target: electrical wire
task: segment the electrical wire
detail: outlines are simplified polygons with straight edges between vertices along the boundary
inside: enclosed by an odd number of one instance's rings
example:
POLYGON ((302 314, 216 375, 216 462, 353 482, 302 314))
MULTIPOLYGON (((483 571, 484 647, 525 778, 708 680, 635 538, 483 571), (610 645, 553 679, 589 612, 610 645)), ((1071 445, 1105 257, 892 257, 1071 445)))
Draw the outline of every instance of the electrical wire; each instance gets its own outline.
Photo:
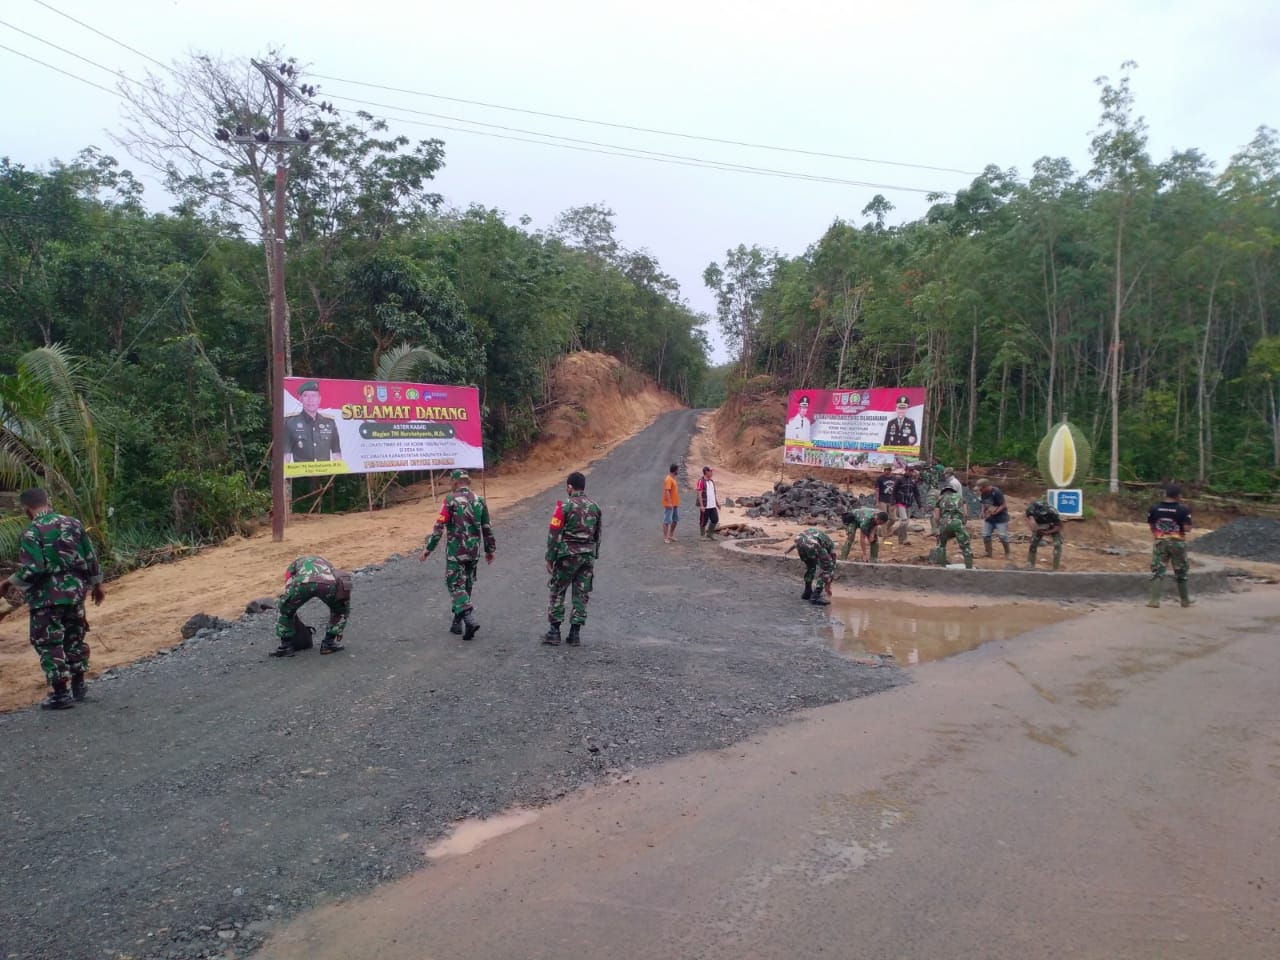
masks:
POLYGON ((873 158, 714 137, 593 119, 570 115, 511 106, 490 102, 450 96, 333 76, 313 72, 314 78, 475 106, 605 127, 719 144, 791 153, 823 158, 967 175, 978 175, 979 172, 948 167, 873 158))
POLYGON ((106 66, 96 61, 61 46, 1 19, 0 26, 4 26, 38 42, 123 79, 123 72, 106 66))
POLYGON ((159 66, 167 71, 171 71, 171 67, 166 64, 75 17, 62 11, 43 0, 32 0, 38 5, 66 19, 71 21, 116 45, 159 66))
MULTIPOLYGON (((872 188, 930 193, 939 192, 934 190, 865 182, 857 180, 769 168, 678 154, 673 154, 604 142, 593 141, 445 115, 393 105, 333 95, 334 99, 378 108, 404 111, 418 115, 474 125, 507 132, 550 139, 583 146, 625 152, 608 155, 641 155, 637 159, 663 159, 701 166, 714 166, 719 169, 771 175, 872 188)), ((462 132, 481 133, 463 128, 423 123, 424 126, 433 126, 462 132)), ((401 122, 414 123, 407 118, 394 117, 401 122)), ((546 146, 559 146, 563 144, 550 143, 546 146)), ((535 143, 543 141, 522 140, 535 143)))
POLYGON ((122 97, 119 92, 75 74, 0 43, 0 49, 40 65, 117 97, 122 97))

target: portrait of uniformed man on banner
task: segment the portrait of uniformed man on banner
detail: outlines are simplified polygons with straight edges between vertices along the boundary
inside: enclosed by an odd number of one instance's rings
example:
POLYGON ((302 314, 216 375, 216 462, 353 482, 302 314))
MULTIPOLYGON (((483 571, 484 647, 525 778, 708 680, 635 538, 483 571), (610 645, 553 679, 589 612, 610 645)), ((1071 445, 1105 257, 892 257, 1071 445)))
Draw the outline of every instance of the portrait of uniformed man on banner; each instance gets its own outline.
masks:
POLYGON ((802 395, 798 401, 797 413, 788 420, 785 429, 785 440, 810 442, 813 421, 809 413, 810 401, 808 395, 802 395))
POLYGON ((886 430, 883 445, 887 447, 906 446, 916 446, 919 442, 917 430, 914 420, 906 415, 910 405, 909 397, 904 394, 898 397, 896 403, 896 418, 889 421, 886 430))
POLYGON ((303 412, 285 418, 285 426, 287 445, 285 452, 285 462, 300 462, 342 460, 339 432, 335 419, 319 413, 321 398, 319 385, 314 379, 303 383, 299 390, 299 398, 303 407, 303 412))

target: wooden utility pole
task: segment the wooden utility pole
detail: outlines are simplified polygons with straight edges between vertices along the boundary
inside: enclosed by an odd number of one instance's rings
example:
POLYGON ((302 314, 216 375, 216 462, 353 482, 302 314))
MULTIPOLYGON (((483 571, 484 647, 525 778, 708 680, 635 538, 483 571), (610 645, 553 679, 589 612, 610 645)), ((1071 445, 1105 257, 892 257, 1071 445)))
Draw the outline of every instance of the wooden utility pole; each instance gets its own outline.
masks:
POLYGON ((276 90, 274 134, 262 131, 252 135, 238 127, 234 135, 223 128, 216 133, 218 140, 276 148, 277 162, 275 180, 273 222, 271 234, 270 321, 272 359, 271 366, 272 455, 271 459, 272 535, 274 543, 282 541, 289 511, 289 501, 283 467, 286 442, 283 403, 289 338, 285 280, 285 212, 287 171, 285 149, 310 146, 311 138, 305 129, 299 130, 297 137, 286 134, 286 98, 302 103, 306 102, 293 85, 294 69, 286 64, 278 69, 253 59, 252 64, 276 90))

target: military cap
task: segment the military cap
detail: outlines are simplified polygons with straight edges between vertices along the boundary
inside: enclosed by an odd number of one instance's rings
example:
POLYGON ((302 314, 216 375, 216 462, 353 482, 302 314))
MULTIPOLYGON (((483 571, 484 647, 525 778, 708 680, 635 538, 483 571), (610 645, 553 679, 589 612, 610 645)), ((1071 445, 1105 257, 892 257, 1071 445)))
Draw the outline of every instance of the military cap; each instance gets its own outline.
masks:
POLYGON ((911 406, 909 396, 905 395, 899 395, 896 402, 896 405, 902 405, 911 406))
POLYGON ((298 391, 299 395, 308 391, 312 391, 319 392, 320 389, 317 381, 313 379, 305 382, 300 386, 298 391))
POLYGON ((464 469, 454 469, 450 475, 452 481, 466 480, 470 480, 469 473, 464 469))

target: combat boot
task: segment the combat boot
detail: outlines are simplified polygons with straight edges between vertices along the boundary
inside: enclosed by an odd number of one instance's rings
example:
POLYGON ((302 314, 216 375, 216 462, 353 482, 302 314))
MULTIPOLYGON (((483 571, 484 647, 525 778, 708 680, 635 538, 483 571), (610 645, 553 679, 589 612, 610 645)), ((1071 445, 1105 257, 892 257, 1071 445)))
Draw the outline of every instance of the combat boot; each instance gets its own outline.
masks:
POLYGON ((463 614, 459 613, 454 615, 449 631, 452 634, 459 635, 463 635, 463 614))
POLYGON ((67 689, 66 681, 58 681, 54 683, 52 693, 44 700, 40 704, 41 709, 50 710, 62 710, 74 708, 73 697, 67 689))
POLYGON ((1008 541, 1002 541, 1003 550, 1005 558, 1008 559, 1011 557, 1011 550, 1010 545, 1008 541))
POLYGON ((984 552, 984 556, 987 558, 993 558, 993 546, 991 538, 983 538, 984 552))
POLYGON ((801 596, 802 600, 810 600, 813 594, 812 585, 810 582, 806 582, 801 596))
POLYGON ((814 590, 810 602, 810 604, 824 606, 830 604, 830 600, 823 595, 823 588, 820 583, 814 590))
POLYGON ((290 640, 282 640, 280 645, 274 650, 269 653, 269 657, 282 658, 291 657, 295 655, 295 648, 290 640))
POLYGON ((548 645, 558 645, 561 643, 560 622, 550 621, 548 630, 544 635, 542 639, 542 643, 548 645))
POLYGON ((1189 587, 1187 581, 1178 581, 1176 585, 1180 600, 1180 605, 1184 608, 1192 606, 1196 602, 1189 597, 1189 587))
POLYGON ((1149 587, 1149 598, 1147 602, 1147 606, 1153 608, 1160 608, 1161 596, 1163 590, 1163 581, 1159 579, 1153 579, 1149 587))
POLYGON ((464 641, 472 640, 480 628, 480 625, 473 619, 473 611, 468 610, 463 613, 462 622, 465 628, 463 635, 464 641))
POLYGON ((1036 567, 1036 549, 1031 549, 1028 553, 1028 569, 1034 570, 1036 567))
POLYGON ((346 649, 342 644, 335 639, 331 639, 327 637, 322 641, 319 652, 322 655, 332 654, 346 649))
POLYGON ((71 693, 75 702, 84 702, 87 696, 87 684, 83 673, 73 673, 71 680, 71 693))
POLYGON ((580 634, 581 624, 573 623, 571 627, 566 641, 567 645, 572 645, 576 646, 581 644, 581 639, 580 634))

